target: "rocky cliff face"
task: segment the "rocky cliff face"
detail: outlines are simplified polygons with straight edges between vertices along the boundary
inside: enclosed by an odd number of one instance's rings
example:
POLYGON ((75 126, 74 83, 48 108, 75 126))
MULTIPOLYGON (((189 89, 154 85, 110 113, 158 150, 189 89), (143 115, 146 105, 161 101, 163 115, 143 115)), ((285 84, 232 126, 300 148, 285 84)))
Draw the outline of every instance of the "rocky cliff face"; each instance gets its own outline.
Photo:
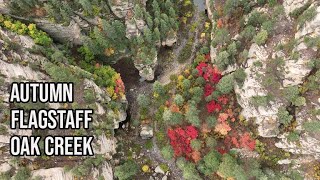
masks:
MULTIPOLYGON (((39 82, 46 81, 54 81, 55 77, 47 73, 45 67, 50 62, 47 58, 29 51, 30 48, 36 45, 31 38, 26 36, 21 36, 11 32, 9 32, 0 28, 0 83, 1 81, 0 90, 0 104, 1 106, 0 115, 2 131, 0 137, 0 145, 3 150, 0 154, 1 158, 0 163, 0 172, 3 173, 16 168, 16 165, 11 163, 12 157, 9 153, 9 143, 11 135, 20 135, 31 136, 35 132, 31 130, 12 130, 7 126, 8 118, 8 113, 10 109, 8 101, 9 97, 9 91, 10 83, 17 81, 35 81, 39 82)), ((95 110, 93 125, 98 125, 109 119, 111 129, 119 129, 119 123, 125 120, 127 115, 126 113, 127 103, 125 96, 119 100, 121 107, 117 112, 105 105, 113 101, 108 93, 105 89, 96 85, 90 77, 90 75, 85 78, 80 76, 78 80, 76 92, 78 96, 76 102, 81 107, 84 102, 84 92, 91 89, 95 95, 95 102, 90 103, 95 110)), ((115 151, 116 145, 116 140, 111 136, 106 137, 106 133, 102 133, 101 135, 95 135, 95 140, 93 145, 95 153, 101 155, 107 160, 101 168, 96 170, 95 174, 92 174, 93 177, 97 177, 101 175, 107 179, 112 179, 112 169, 110 162, 115 151)), ((49 169, 35 169, 32 173, 33 177, 41 176, 45 179, 73 179, 71 173, 65 173, 63 168, 54 167, 49 169)), ((64 65, 65 68, 69 68, 69 71, 88 73, 77 67, 64 65)), ((65 107, 65 105, 56 103, 54 104, 47 104, 48 107, 56 109, 65 107)), ((36 158, 28 158, 33 162, 36 158)), ((60 133, 58 132, 48 132, 53 134, 60 133)))
MULTIPOLYGON (((319 143, 320 137, 318 133, 311 133, 304 130, 303 123, 313 121, 319 121, 319 115, 315 115, 311 111, 319 111, 319 101, 320 95, 318 90, 302 94, 306 101, 302 106, 296 106, 289 102, 284 97, 286 88, 296 86, 303 89, 310 75, 314 73, 316 69, 309 64, 319 62, 318 45, 308 44, 308 39, 319 38, 320 34, 320 9, 319 2, 315 1, 291 0, 283 0, 284 15, 278 19, 273 31, 273 35, 269 35, 268 40, 265 45, 258 45, 253 42, 248 50, 248 56, 245 61, 238 67, 229 67, 225 73, 231 73, 238 68, 243 68, 247 75, 245 80, 243 86, 235 85, 235 91, 238 102, 243 109, 241 114, 247 119, 253 119, 258 126, 259 135, 263 137, 277 137, 279 141, 275 145, 279 148, 297 155, 319 159, 319 143), (297 142, 288 141, 288 133, 281 131, 281 119, 279 119, 278 114, 280 108, 295 109, 290 113, 298 125, 295 130, 299 135, 297 142), (316 15, 301 25, 292 17, 292 13, 298 12, 299 8, 307 11, 314 8, 316 15), (268 99, 267 105, 257 105, 252 99, 259 97, 267 98, 271 93, 274 98, 268 99), (279 48, 279 44, 286 45, 291 44, 291 48, 286 50, 279 48), (272 65, 277 59, 281 59, 282 65, 276 67, 272 65), (276 81, 272 86, 268 80, 271 76, 275 76, 276 81)), ((212 18, 212 4, 207 0, 208 15, 213 24, 219 23, 212 18)), ((216 62, 218 51, 216 47, 211 46, 211 58, 212 62, 216 62)), ((271 13, 267 8, 258 8, 258 12, 271 13)), ((236 34, 233 39, 239 39, 242 35, 236 34)), ((216 35, 212 33, 212 40, 216 35)), ((248 17, 244 19, 248 21, 248 17)))

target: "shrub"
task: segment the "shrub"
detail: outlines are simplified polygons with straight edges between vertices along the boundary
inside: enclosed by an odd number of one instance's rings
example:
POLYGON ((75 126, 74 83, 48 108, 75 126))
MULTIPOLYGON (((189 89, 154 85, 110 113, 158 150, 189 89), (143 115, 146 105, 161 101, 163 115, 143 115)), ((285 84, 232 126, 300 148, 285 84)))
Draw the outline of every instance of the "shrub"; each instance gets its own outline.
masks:
POLYGON ((311 7, 304 11, 303 14, 302 14, 298 17, 297 22, 299 26, 300 27, 304 25, 307 21, 309 21, 313 20, 316 15, 317 15, 316 6, 312 6, 314 7, 311 7))
POLYGON ((254 35, 254 39, 253 39, 256 44, 261 45, 265 44, 265 43, 267 40, 268 36, 268 32, 265 30, 261 30, 255 37, 254 35))
POLYGON ((234 79, 233 75, 229 74, 231 75, 227 75, 221 78, 221 79, 217 85, 217 87, 216 85, 218 91, 219 91, 223 94, 227 94, 231 92, 233 90, 234 86, 234 79))
POLYGON ((304 42, 307 46, 308 47, 310 48, 317 47, 319 48, 320 46, 320 36, 314 38, 307 36, 304 37, 304 42))
POLYGON ((11 179, 10 174, 9 172, 3 172, 5 173, 0 173, 0 179, 3 180, 10 180, 11 179))
POLYGON ((149 97, 144 94, 139 94, 137 98, 138 104, 140 108, 148 108, 149 104, 150 106, 150 101, 149 97))
POLYGON ((248 25, 253 25, 251 26, 257 27, 261 26, 263 22, 266 22, 268 18, 267 14, 260 12, 259 12, 256 10, 254 10, 251 14, 248 19, 248 25))
POLYGON ((297 97, 294 101, 293 104, 296 106, 302 106, 306 104, 306 99, 305 98, 300 96, 301 97, 297 97))
POLYGON ((295 9, 291 12, 290 12, 289 16, 291 16, 291 17, 296 19, 304 12, 310 7, 311 3, 310 1, 306 3, 301 7, 295 9))
POLYGON ((31 173, 30 169, 29 169, 25 167, 20 167, 22 168, 19 168, 15 176, 14 175, 14 180, 26 180, 30 178, 31 177, 31 173))
POLYGON ((291 123, 293 119, 293 116, 289 114, 289 113, 284 107, 280 107, 277 114, 278 118, 280 123, 284 125, 286 127, 288 127, 291 123))
POLYGON ((132 175, 133 176, 137 173, 139 168, 138 167, 136 163, 134 161, 130 160, 121 165, 120 166, 116 166, 115 169, 114 175, 120 180, 123 180, 132 179, 132 175))
POLYGON ((92 89, 88 89, 84 91, 84 98, 85 102, 91 104, 95 102, 96 98, 94 91, 92 89))
POLYGON ((293 103, 299 96, 299 90, 298 86, 290 86, 286 88, 285 87, 284 96, 288 101, 293 103))
POLYGON ((272 34, 274 29, 274 22, 270 20, 269 21, 263 22, 262 27, 262 29, 266 30, 268 33, 268 34, 272 34))
POLYGON ((314 133, 316 133, 320 132, 320 122, 318 121, 309 121, 311 122, 307 122, 303 123, 303 127, 306 131, 314 133))
POLYGON ((299 140, 300 136, 299 133, 298 133, 295 131, 291 132, 290 131, 287 137, 288 141, 293 142, 299 140))
POLYGON ((269 95, 263 96, 253 96, 252 99, 252 103, 256 106, 261 106, 266 107, 271 100, 272 100, 272 96, 268 94, 269 95))
POLYGON ((234 75, 234 80, 237 82, 240 87, 242 87, 245 80, 247 76, 247 75, 243 68, 239 68, 241 69, 238 69, 234 72, 233 77, 234 75))
POLYGON ((218 54, 216 59, 219 69, 222 70, 226 69, 228 65, 229 65, 233 62, 229 59, 231 59, 230 56, 230 54, 226 51, 221 51, 223 52, 219 52, 219 54, 218 54))

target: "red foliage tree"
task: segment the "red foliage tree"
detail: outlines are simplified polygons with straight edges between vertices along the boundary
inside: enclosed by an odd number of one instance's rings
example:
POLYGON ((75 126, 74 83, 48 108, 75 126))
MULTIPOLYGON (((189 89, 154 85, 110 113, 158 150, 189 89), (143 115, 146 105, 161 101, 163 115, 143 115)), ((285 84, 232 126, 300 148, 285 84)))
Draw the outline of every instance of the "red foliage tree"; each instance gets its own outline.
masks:
POLYGON ((206 105, 207 109, 208 112, 211 113, 215 111, 220 111, 222 108, 220 104, 218 104, 213 100, 211 101, 206 105))
POLYGON ((206 84, 204 89, 204 93, 205 97, 206 97, 212 94, 212 93, 215 89, 209 84, 206 84))
POLYGON ((247 132, 245 133, 241 136, 239 140, 240 144, 241 147, 246 148, 247 148, 252 151, 255 149, 256 142, 254 138, 253 140, 248 132, 247 132))
POLYGON ((174 155, 177 157, 181 156, 185 156, 186 158, 190 158, 192 155, 192 149, 190 145, 191 140, 197 138, 198 134, 198 133, 197 129, 193 126, 188 126, 184 128, 184 129, 180 127, 173 129, 168 129, 168 131, 167 133, 170 140, 170 143, 174 151, 174 155))

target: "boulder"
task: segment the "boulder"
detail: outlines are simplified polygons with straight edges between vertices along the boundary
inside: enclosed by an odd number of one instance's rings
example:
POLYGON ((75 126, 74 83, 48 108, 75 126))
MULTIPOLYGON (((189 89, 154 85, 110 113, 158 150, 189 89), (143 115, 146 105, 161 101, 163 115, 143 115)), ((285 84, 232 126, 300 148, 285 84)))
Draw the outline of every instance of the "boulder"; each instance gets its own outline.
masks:
POLYGON ((142 125, 140 133, 141 138, 144 139, 149 139, 153 137, 153 128, 148 125, 142 125))

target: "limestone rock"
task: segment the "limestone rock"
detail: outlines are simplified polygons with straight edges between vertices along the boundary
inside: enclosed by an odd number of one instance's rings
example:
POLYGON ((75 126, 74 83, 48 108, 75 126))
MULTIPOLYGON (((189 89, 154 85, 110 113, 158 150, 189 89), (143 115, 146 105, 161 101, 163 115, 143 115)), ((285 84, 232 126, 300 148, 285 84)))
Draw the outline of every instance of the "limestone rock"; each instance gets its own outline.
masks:
POLYGON ((162 167, 158 166, 155 168, 155 173, 165 174, 165 172, 160 168, 162 167))
POLYGON ((153 58, 153 62, 149 64, 138 63, 137 61, 134 62, 134 66, 138 69, 139 73, 139 75, 143 78, 148 81, 150 81, 154 80, 155 72, 155 68, 157 65, 157 55, 153 58))
POLYGON ((283 3, 283 4, 285 11, 286 15, 289 16, 289 14, 295 10, 296 9, 301 7, 307 3, 309 1, 301 0, 284 0, 283 3))
POLYGON ((237 97, 238 102, 243 109, 241 114, 247 119, 254 118, 256 123, 258 124, 258 130, 260 135, 264 137, 273 137, 277 136, 279 130, 278 129, 279 124, 277 120, 277 116, 276 115, 280 106, 282 106, 282 103, 277 101, 271 101, 270 106, 266 107, 258 106, 260 107, 255 107, 251 101, 252 97, 257 96, 264 96, 268 93, 266 89, 262 86, 258 77, 257 76, 257 72, 261 72, 261 69, 265 68, 266 64, 265 64, 268 57, 268 53, 264 48, 257 45, 258 44, 254 44, 250 47, 248 59, 245 71, 247 75, 242 88, 238 87, 238 85, 235 86, 235 90, 237 97), (260 61, 264 65, 261 67, 255 67, 253 63, 260 61))
POLYGON ((71 173, 65 173, 63 168, 59 167, 55 168, 45 169, 41 169, 33 171, 32 172, 32 178, 40 177, 45 180, 72 180, 74 179, 71 173))
POLYGON ((148 139, 153 137, 153 128, 148 125, 142 125, 140 135, 142 139, 148 139))
POLYGON ((126 36, 129 40, 130 39, 133 37, 140 36, 141 33, 140 33, 134 20, 132 18, 131 20, 127 20, 125 21, 126 29, 126 36))
POLYGON ((94 148, 94 152, 97 154, 102 154, 106 156, 108 158, 106 159, 111 159, 113 154, 117 153, 116 152, 116 139, 112 137, 108 137, 108 139, 105 134, 100 135, 102 136, 97 137, 97 142, 95 147, 94 148))
POLYGON ((134 3, 133 5, 132 1, 126 0, 113 0, 115 1, 110 1, 110 4, 112 12, 119 18, 125 18, 128 12, 128 10, 132 9, 134 7, 134 3))
POLYGON ((2 173, 10 171, 12 168, 10 164, 8 163, 2 163, 0 166, 0 173, 2 173))
POLYGON ((313 110, 320 110, 320 102, 318 102, 314 95, 309 95, 312 97, 306 97, 308 100, 306 106, 300 107, 301 108, 296 108, 296 116, 297 126, 296 130, 301 133, 298 142, 291 142, 286 138, 287 134, 285 134, 279 137, 280 141, 276 144, 276 146, 294 154, 310 155, 319 160, 320 156, 320 136, 316 133, 311 133, 305 132, 302 126, 303 122, 314 121, 320 121, 320 117, 319 117, 309 111, 313 110))
POLYGON ((105 180, 112 180, 114 179, 113 174, 112 166, 108 163, 105 163, 102 167, 102 176, 103 176, 105 180))
MULTIPOLYGON (((305 25, 302 27, 298 27, 298 31, 299 30, 295 35, 295 38, 298 39, 300 39, 307 35, 311 35, 312 37, 316 37, 320 35, 320 6, 317 6, 316 10, 317 14, 313 19, 313 20, 305 22, 305 25)), ((311 8, 310 6, 309 8, 311 8)))
POLYGON ((168 38, 164 41, 162 42, 162 46, 166 46, 171 47, 177 42, 177 37, 175 33, 173 36, 174 37, 168 38))

